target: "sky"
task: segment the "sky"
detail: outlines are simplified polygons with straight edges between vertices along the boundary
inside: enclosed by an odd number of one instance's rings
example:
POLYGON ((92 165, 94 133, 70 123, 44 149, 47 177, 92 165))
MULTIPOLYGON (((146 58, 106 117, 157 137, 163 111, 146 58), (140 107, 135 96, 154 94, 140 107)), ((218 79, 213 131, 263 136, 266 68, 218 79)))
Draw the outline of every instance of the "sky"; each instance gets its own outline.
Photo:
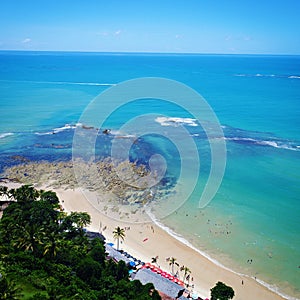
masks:
POLYGON ((107 52, 145 52, 178 53, 281 54, 300 54, 300 0, 104 0, 25 0, 0 0, 0 50, 78 51, 107 52))

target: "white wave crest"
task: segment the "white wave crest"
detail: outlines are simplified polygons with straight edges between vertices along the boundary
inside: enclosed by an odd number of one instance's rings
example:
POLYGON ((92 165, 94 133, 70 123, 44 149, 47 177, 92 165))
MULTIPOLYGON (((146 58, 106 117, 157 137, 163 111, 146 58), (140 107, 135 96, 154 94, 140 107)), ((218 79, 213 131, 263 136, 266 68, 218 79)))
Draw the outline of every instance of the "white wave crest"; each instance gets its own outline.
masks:
POLYGON ((195 127, 198 126, 197 121, 196 119, 190 118, 171 117, 158 117, 154 120, 159 123, 163 126, 172 126, 176 127, 182 125, 191 126, 195 127))
POLYGON ((63 126, 58 128, 54 128, 53 130, 46 132, 35 132, 36 135, 49 135, 54 134, 67 130, 76 129, 78 127, 82 127, 82 124, 80 123, 76 123, 78 124, 73 125, 75 124, 66 124, 63 126))
POLYGON ((6 137, 11 136, 14 134, 12 133, 8 132, 10 133, 0 133, 0 139, 2 139, 6 137))
POLYGON ((290 150, 294 151, 298 151, 300 150, 300 146, 298 145, 293 145, 286 143, 273 140, 257 140, 252 138, 234 137, 226 137, 225 140, 239 142, 244 142, 262 146, 267 146, 280 149, 290 150))
POLYGON ((239 77, 264 77, 281 78, 296 79, 300 79, 300 76, 298 75, 283 75, 267 74, 259 74, 261 73, 253 74, 245 74, 242 73, 238 74, 234 74, 234 76, 239 77))

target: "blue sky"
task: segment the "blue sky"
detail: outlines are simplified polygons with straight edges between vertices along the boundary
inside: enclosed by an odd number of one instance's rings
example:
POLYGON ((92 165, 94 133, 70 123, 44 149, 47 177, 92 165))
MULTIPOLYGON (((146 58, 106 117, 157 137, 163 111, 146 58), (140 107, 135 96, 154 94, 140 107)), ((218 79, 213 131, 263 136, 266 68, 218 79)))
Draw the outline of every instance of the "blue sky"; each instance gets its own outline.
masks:
POLYGON ((70 51, 127 52, 231 53, 268 54, 300 54, 300 0, 294 0, 158 0, 85 0, 61 0, 57 1, 49 0, 1 0, 0 5, 0 50, 47 50, 70 51))

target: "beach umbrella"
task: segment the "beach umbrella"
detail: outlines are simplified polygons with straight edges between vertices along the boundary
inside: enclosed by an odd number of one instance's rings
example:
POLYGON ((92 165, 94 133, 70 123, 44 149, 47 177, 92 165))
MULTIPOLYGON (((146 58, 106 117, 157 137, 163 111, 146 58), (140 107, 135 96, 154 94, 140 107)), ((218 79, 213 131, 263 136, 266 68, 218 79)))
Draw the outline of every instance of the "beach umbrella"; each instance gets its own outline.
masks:
POLYGON ((114 243, 110 243, 112 242, 106 244, 110 246, 113 247, 114 245, 114 243))
POLYGON ((185 286, 184 282, 179 280, 178 283, 179 285, 184 287, 185 286))
POLYGON ((159 269, 158 267, 154 266, 152 270, 153 271, 157 273, 159 269))
POLYGON ((132 261, 131 262, 130 260, 129 265, 133 267, 135 266, 135 263, 132 261))
POLYGON ((147 268, 150 268, 151 264, 149 263, 145 263, 145 265, 143 265, 147 268))
POLYGON ((169 279, 175 283, 178 283, 178 279, 173 277, 174 278, 170 277, 169 279))

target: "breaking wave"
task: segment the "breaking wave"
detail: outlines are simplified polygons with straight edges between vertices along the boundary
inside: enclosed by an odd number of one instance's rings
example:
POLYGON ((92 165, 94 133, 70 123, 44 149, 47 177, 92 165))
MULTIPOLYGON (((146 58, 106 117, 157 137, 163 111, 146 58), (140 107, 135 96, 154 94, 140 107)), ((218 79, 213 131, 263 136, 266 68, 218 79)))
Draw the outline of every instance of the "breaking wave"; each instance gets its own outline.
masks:
POLYGON ((158 117, 154 120, 159 123, 163 126, 172 126, 177 127, 181 125, 183 125, 195 127, 199 126, 199 125, 196 119, 190 118, 171 117, 158 117))
POLYGON ((78 126, 82 126, 82 124, 78 123, 74 125, 72 124, 65 124, 65 125, 61 127, 55 128, 53 130, 45 132, 35 132, 36 135, 45 135, 56 134, 60 132, 64 132, 63 131, 76 129, 78 126))
POLYGON ((237 74, 234 74, 234 76, 239 77, 261 77, 278 78, 295 79, 300 79, 300 76, 298 75, 283 75, 267 74, 259 74, 261 73, 253 74, 246 74, 241 73, 237 74))
POLYGON ((6 137, 11 136, 14 134, 12 133, 8 132, 10 133, 0 133, 0 139, 2 139, 6 137))
POLYGON ((296 145, 295 143, 289 141, 279 140, 261 140, 248 137, 226 137, 225 140, 230 141, 232 141, 241 144, 247 144, 252 145, 265 146, 282 149, 296 151, 300 151, 300 145, 296 145))

